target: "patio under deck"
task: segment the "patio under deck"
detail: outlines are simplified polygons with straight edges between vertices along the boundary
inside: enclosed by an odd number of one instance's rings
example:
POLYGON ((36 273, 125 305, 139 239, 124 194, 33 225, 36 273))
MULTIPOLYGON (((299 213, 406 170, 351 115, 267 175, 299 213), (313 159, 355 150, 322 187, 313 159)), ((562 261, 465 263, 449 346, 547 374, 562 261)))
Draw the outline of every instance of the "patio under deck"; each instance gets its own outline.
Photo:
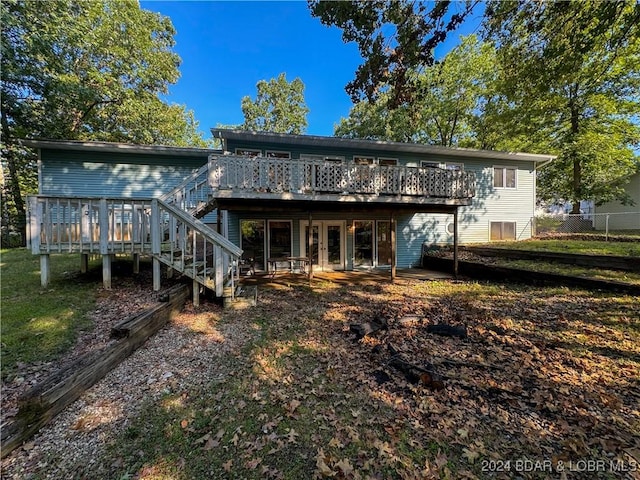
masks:
MULTIPOLYGON (((326 272, 315 272, 311 281, 306 273, 290 273, 286 271, 277 274, 263 273, 240 277, 240 285, 258 285, 269 288, 280 288, 292 286, 309 286, 309 284, 325 282, 334 283, 340 285, 371 284, 390 283, 390 271, 382 269, 369 270, 340 271, 326 272)), ((401 284, 412 282, 421 281, 450 280, 456 279, 454 274, 418 268, 398 268, 394 282, 401 284)))

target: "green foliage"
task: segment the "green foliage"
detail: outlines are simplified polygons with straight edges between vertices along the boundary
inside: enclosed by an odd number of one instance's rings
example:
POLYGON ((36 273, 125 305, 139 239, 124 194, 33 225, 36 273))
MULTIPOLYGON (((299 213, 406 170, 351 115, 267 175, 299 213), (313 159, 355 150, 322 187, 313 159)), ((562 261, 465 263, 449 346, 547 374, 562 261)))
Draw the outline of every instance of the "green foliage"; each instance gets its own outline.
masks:
POLYGON ((304 83, 298 78, 288 83, 285 73, 281 73, 277 79, 272 78, 268 82, 262 79, 256 84, 257 92, 256 100, 252 100, 249 96, 242 97, 241 106, 244 116, 244 121, 242 128, 246 130, 293 134, 303 134, 307 126, 306 117, 309 111, 304 99, 304 83))
POLYGON ((84 314, 95 304, 96 290, 94 281, 85 282, 68 274, 79 269, 79 257, 75 255, 52 255, 51 264, 51 285, 45 290, 41 289, 39 279, 39 258, 26 249, 1 250, 2 281, 1 290, 2 316, 2 340, 1 358, 3 379, 16 371, 18 363, 31 363, 51 360, 71 346, 81 330, 91 325, 84 314))
POLYGON ((388 85, 394 85, 389 100, 393 107, 412 101, 415 96, 411 79, 412 71, 434 63, 433 49, 445 39, 448 32, 456 29, 479 2, 467 0, 463 2, 440 1, 435 3, 430 9, 422 2, 407 0, 389 2, 380 0, 366 2, 356 1, 326 2, 318 0, 308 0, 312 16, 318 17, 323 24, 342 28, 344 42, 356 42, 364 61, 357 69, 354 80, 347 85, 345 89, 355 103, 365 98, 370 101, 379 98, 380 94, 388 90, 388 85))
POLYGON ((599 204, 612 200, 631 201, 623 192, 624 185, 640 164, 632 149, 640 144, 640 129, 638 122, 640 103, 637 93, 640 89, 640 3, 629 1, 623 2, 574 1, 538 3, 493 2, 487 13, 487 34, 501 45, 498 54, 505 73, 502 88, 513 103, 516 121, 511 130, 529 140, 522 145, 529 150, 557 153, 559 158, 541 172, 539 195, 546 200, 564 199, 572 201, 577 209, 580 199, 593 199, 599 204))
POLYGON ((495 50, 491 44, 479 42, 475 35, 468 36, 442 60, 420 73, 413 71, 412 80, 416 94, 413 100, 394 107, 389 92, 381 94, 375 103, 361 101, 352 108, 349 118, 341 120, 335 131, 336 136, 355 138, 366 138, 434 144, 444 146, 459 146, 489 149, 504 145, 505 141, 502 137, 500 115, 505 108, 505 99, 496 91, 499 69, 495 55, 495 50))
POLYGON ((19 229, 24 230, 24 195, 36 190, 34 157, 19 146, 19 139, 26 137, 109 141, 204 146, 204 142, 191 112, 187 112, 183 106, 165 104, 158 96, 168 93, 168 85, 178 80, 180 59, 173 51, 175 31, 169 18, 141 9, 136 1, 110 1, 74 2, 70 0, 59 0, 44 2, 14 0, 0 3, 2 25, 1 38, 3 169, 5 176, 3 195, 10 205, 3 216, 3 225, 10 221, 19 229))
POLYGON ((624 186, 640 167, 640 161, 634 151, 640 144, 640 97, 640 4, 631 0, 617 2, 581 1, 520 2, 495 0, 487 3, 484 14, 484 38, 497 46, 496 53, 487 45, 462 44, 438 64, 424 47, 437 45, 460 19, 473 11, 474 2, 456 5, 449 2, 437 2, 430 7, 412 2, 310 2, 311 12, 325 24, 343 28, 343 40, 357 42, 364 60, 348 90, 357 100, 365 96, 376 104, 356 104, 349 119, 343 120, 336 130, 337 135, 417 141, 444 145, 557 154, 558 158, 541 171, 538 184, 540 198, 551 201, 571 201, 577 211, 580 199, 594 200, 598 205, 615 199, 627 204, 633 201, 624 191, 624 186), (449 23, 443 20, 459 9, 449 23))

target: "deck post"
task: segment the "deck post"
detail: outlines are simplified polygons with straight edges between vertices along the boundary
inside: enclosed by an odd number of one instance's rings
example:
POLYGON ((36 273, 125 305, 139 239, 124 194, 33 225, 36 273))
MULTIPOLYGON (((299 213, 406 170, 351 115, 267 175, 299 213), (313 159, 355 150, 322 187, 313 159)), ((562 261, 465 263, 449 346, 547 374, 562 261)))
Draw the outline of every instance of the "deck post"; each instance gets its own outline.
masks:
POLYGON ((162 231, 160 223, 160 212, 157 199, 153 199, 151 203, 151 223, 150 227, 151 231, 151 242, 153 258, 153 291, 159 291, 161 287, 161 276, 160 261, 158 257, 161 253, 161 239, 162 231))
POLYGON ((394 222, 394 215, 391 211, 390 218, 390 232, 391 260, 390 277, 392 284, 396 277, 396 234, 394 222))
POLYGON ((85 253, 81 253, 80 256, 80 269, 81 273, 87 273, 88 269, 88 265, 89 255, 85 253))
POLYGON ((103 254, 102 259, 103 287, 107 290, 111 290, 111 284, 112 262, 112 254, 103 254))
POLYGON ((454 276, 456 280, 458 277, 458 211, 457 206, 453 213, 454 217, 454 230, 453 234, 454 238, 453 237, 454 243, 454 250, 453 254, 454 258, 454 276))
POLYGON ((50 254, 41 254, 40 257, 41 284, 42 288, 46 288, 50 281, 50 254))
POLYGON ((193 279, 192 286, 192 302, 194 307, 198 307, 200 304, 200 285, 196 279, 193 279))
POLYGON ((313 257, 313 244, 312 221, 312 214, 309 210, 308 220, 307 243, 307 251, 309 270, 308 275, 310 282, 313 277, 313 265, 312 261, 313 257))
POLYGON ((132 254, 133 268, 133 273, 135 274, 139 274, 140 268, 140 254, 138 253, 134 253, 132 254))

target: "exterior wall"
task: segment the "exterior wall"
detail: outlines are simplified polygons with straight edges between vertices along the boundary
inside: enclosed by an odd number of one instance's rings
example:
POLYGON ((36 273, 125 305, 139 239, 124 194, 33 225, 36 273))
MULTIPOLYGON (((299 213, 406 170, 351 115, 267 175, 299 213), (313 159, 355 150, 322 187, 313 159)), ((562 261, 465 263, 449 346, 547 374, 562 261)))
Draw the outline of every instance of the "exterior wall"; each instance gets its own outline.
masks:
MULTIPOLYGON (((595 214, 601 214, 610 213, 608 224, 610 230, 619 230, 640 229, 640 173, 636 173, 631 179, 625 189, 634 201, 636 205, 623 205, 618 202, 611 202, 595 207, 595 214)), ((605 230, 606 226, 606 215, 595 215, 594 225, 596 230, 605 230)))
MULTIPOLYGON (((207 162, 208 157, 178 156, 124 153, 120 154, 90 151, 42 149, 40 156, 39 175, 39 193, 43 195, 56 195, 86 197, 154 198, 162 195, 184 180, 189 175, 207 162)), ((217 219, 216 214, 209 214, 203 219, 207 223, 216 223, 217 219)))
MULTIPOLYGON (((308 215, 299 213, 293 214, 279 213, 235 212, 229 212, 228 218, 229 232, 229 240, 235 244, 241 247, 240 230, 240 220, 292 220, 293 239, 292 244, 292 256, 298 256, 302 253, 301 242, 306 241, 301 236, 302 230, 300 226, 302 222, 308 222, 308 215)), ((353 269, 354 261, 354 240, 352 226, 354 221, 361 220, 388 221, 390 216, 370 213, 341 215, 329 212, 313 214, 312 221, 345 221, 345 268, 349 270, 353 269)), ((397 246, 396 261, 398 267, 405 268, 419 265, 422 245, 422 237, 414 238, 414 242, 400 240, 401 225, 407 224, 411 216, 396 217, 397 231, 396 239, 397 246)))

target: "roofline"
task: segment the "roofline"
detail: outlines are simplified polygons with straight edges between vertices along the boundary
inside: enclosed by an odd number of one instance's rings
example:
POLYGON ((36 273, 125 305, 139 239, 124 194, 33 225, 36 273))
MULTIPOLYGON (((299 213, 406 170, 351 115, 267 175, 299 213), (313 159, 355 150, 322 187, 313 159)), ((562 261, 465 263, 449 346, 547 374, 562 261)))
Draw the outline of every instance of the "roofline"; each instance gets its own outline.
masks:
POLYGON ((26 147, 42 149, 63 150, 72 150, 93 151, 111 153, 128 153, 156 155, 172 155, 206 157, 210 154, 221 153, 221 150, 190 147, 180 147, 157 145, 141 145, 111 142, 88 141, 55 140, 43 139, 21 139, 20 143, 26 147))
POLYGON ((398 152, 439 155, 444 155, 458 157, 484 158, 500 160, 532 161, 538 163, 550 162, 558 157, 551 155, 533 154, 518 152, 506 152, 461 148, 446 147, 412 143, 406 143, 386 141, 309 135, 300 135, 265 132, 246 131, 234 129, 212 128, 211 131, 214 137, 223 140, 223 145, 226 149, 226 140, 257 141, 286 144, 324 147, 378 150, 394 150, 398 152))

